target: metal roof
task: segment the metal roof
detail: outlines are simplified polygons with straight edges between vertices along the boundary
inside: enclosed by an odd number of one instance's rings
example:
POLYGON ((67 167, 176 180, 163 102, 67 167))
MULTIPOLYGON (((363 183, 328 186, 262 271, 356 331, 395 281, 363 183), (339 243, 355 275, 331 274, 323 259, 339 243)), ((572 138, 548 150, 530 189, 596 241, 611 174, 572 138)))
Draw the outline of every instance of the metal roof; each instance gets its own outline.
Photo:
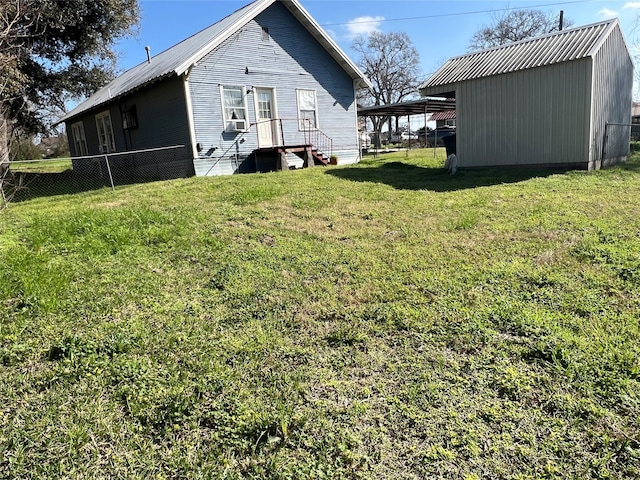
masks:
POLYGON ((277 1, 281 2, 301 23, 356 82, 358 87, 371 87, 370 82, 359 69, 313 19, 297 0, 256 0, 219 21, 170 48, 152 57, 150 62, 146 61, 125 72, 59 119, 57 123, 66 121, 88 110, 96 108, 165 77, 184 74, 197 62, 246 24, 277 1))
POLYGON ((437 112, 445 110, 455 109, 455 99, 429 98, 422 98, 424 99, 383 105, 364 107, 358 107, 358 116, 396 116, 413 115, 437 112))
POLYGON ((456 111, 454 110, 446 110, 444 111, 436 112, 432 114, 431 115, 430 120, 434 121, 438 121, 451 120, 456 119, 456 111))
POLYGON ((606 21, 566 30, 467 54, 449 59, 441 68, 419 87, 421 94, 426 95, 430 94, 428 88, 441 86, 463 81, 497 75, 579 59, 595 55, 606 38, 614 28, 620 28, 618 19, 611 19, 606 21))

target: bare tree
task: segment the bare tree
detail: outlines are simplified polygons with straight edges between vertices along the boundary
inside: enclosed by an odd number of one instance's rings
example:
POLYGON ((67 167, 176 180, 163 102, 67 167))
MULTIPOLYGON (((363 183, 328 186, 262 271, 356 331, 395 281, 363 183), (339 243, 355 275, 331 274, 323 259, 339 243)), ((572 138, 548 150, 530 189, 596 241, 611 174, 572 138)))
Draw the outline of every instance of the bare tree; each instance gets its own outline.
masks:
MULTIPOLYGON (((373 89, 360 91, 358 101, 364 106, 382 105, 401 101, 416 95, 420 80, 420 61, 419 54, 408 35, 404 32, 392 33, 373 32, 367 37, 360 36, 353 41, 352 48, 359 54, 358 65, 373 84, 373 89)), ((374 129, 378 131, 385 120, 384 118, 372 117, 374 129)))
MULTIPOLYGON (((535 9, 531 10, 519 9, 492 15, 492 23, 482 27, 474 33, 469 42, 469 51, 489 48, 554 32, 559 30, 559 17, 553 13, 535 9)), ((571 26, 573 22, 565 17, 563 23, 565 27, 571 26)))

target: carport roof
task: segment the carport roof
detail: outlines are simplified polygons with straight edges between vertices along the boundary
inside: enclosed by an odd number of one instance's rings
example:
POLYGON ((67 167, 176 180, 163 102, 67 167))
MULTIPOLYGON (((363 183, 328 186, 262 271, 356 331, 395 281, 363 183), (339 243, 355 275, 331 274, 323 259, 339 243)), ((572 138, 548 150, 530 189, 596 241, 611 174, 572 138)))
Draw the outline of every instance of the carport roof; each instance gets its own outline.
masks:
POLYGON ((366 107, 358 107, 358 116, 399 116, 414 115, 444 111, 449 110, 455 110, 455 99, 451 98, 444 99, 442 98, 432 98, 430 97, 417 100, 390 104, 366 107))

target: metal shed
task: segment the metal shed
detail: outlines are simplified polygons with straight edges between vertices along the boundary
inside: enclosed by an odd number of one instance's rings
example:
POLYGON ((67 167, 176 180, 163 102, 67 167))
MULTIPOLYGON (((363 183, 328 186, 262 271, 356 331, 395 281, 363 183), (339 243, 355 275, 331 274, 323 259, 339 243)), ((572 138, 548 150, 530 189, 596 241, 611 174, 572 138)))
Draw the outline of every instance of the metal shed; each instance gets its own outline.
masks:
POLYGON ((467 54, 450 59, 420 87, 421 96, 455 98, 457 133, 458 166, 553 166, 567 168, 593 169, 626 160, 629 153, 629 143, 633 77, 633 64, 617 19, 610 20, 467 54))

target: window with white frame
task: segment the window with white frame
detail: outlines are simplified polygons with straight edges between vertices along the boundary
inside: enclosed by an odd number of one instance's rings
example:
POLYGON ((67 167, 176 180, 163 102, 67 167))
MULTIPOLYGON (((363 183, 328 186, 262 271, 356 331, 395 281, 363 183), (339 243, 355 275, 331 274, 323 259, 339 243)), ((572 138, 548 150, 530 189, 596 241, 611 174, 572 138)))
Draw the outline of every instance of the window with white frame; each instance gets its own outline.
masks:
POLYGON ((80 121, 71 125, 71 130, 75 152, 76 156, 86 156, 88 153, 87 145, 83 123, 84 122, 80 121))
POLYGON ((248 112, 246 98, 246 91, 244 87, 238 86, 221 86, 221 93, 223 108, 224 119, 226 127, 225 130, 229 132, 238 131, 245 131, 248 127, 248 112))
POLYGON ((301 89, 297 89, 297 95, 299 126, 300 130, 309 129, 318 129, 317 105, 316 90, 301 89))
POLYGON ((110 114, 108 111, 96 115, 96 121, 99 144, 99 150, 102 154, 116 151, 114 137, 110 114))

